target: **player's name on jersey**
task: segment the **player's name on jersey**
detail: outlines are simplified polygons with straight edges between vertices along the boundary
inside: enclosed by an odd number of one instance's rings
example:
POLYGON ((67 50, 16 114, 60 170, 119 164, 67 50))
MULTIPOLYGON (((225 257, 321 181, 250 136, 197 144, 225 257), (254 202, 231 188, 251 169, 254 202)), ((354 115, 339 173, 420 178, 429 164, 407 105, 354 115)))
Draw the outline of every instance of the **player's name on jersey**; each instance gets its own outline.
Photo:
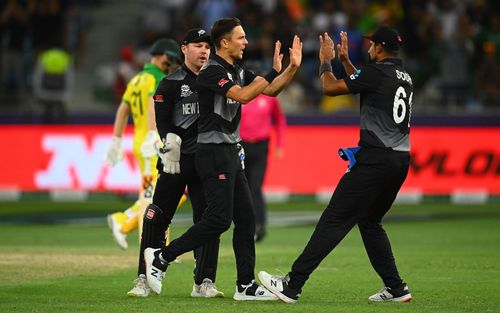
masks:
POLYGON ((412 80, 409 74, 408 73, 397 70, 396 71, 396 77, 401 80, 407 81, 408 83, 412 84, 412 80))

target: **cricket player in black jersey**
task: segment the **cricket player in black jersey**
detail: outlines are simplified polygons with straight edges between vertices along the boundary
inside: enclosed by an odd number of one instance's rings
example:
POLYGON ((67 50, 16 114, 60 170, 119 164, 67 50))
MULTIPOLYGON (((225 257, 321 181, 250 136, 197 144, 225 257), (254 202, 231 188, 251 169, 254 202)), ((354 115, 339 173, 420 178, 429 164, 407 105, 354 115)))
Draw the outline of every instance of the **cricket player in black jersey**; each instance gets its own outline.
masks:
POLYGON ((153 289, 160 287, 166 266, 180 255, 213 240, 230 228, 234 221, 233 246, 236 260, 237 274, 236 289, 233 300, 277 300, 275 296, 266 289, 256 283, 254 278, 255 258, 255 217, 249 188, 244 172, 244 154, 239 143, 241 139, 239 133, 241 113, 241 105, 247 103, 263 92, 274 97, 290 82, 301 63, 302 55, 302 44, 298 36, 294 37, 292 46, 289 50, 290 61, 288 67, 280 74, 282 67, 281 43, 276 41, 273 59, 273 69, 263 77, 258 76, 240 66, 237 61, 242 59, 244 49, 248 42, 240 22, 237 18, 225 18, 214 22, 211 31, 211 36, 216 52, 203 67, 197 79, 200 113, 198 128, 198 140, 195 158, 196 168, 202 180, 207 203, 207 207, 201 221, 194 225, 181 236, 160 249, 146 249, 145 254, 148 284, 153 289))
POLYGON ((261 283, 283 301, 289 303, 297 302, 303 286, 311 274, 321 262, 340 242, 357 223, 371 264, 384 283, 384 288, 379 292, 369 297, 369 301, 378 302, 388 301, 403 302, 411 301, 412 297, 408 288, 399 275, 388 238, 381 224, 382 218, 390 208, 400 188, 407 176, 410 158, 409 149, 410 118, 413 90, 411 78, 402 66, 402 61, 395 57, 402 42, 398 33, 390 28, 381 27, 370 36, 369 64, 357 71, 348 58, 347 33, 341 32, 341 45, 337 45, 338 55, 349 77, 339 80, 333 75, 331 62, 335 57, 334 43, 327 33, 320 37, 320 76, 324 94, 332 96, 350 93, 355 94, 360 93, 361 110, 359 147, 339 149, 339 155, 344 159, 349 161, 348 169, 339 182, 308 243, 299 257, 295 260, 289 273, 285 276, 273 276, 263 271, 258 273, 261 283))
MULTIPOLYGON (((145 210, 138 271, 139 277, 135 282, 135 287, 128 295, 147 296, 150 290, 146 282, 144 258, 144 249, 148 247, 160 248, 164 242, 165 234, 187 185, 193 209, 193 223, 199 222, 206 206, 202 183, 195 169, 194 156, 198 132, 197 127, 199 113, 196 80, 199 71, 210 55, 210 36, 203 29, 197 28, 188 31, 181 43, 181 49, 184 55, 184 63, 176 71, 162 79, 154 95, 156 124, 159 136, 166 144, 161 150, 159 146, 155 149, 162 151, 157 166, 159 176, 152 202, 145 210)), ((216 274, 219 244, 219 238, 215 237, 203 246, 194 251, 196 264, 193 290, 190 296, 197 297, 223 297, 223 293, 217 290, 214 283, 216 274)), ((155 293, 160 294, 161 290, 156 289, 155 293)))

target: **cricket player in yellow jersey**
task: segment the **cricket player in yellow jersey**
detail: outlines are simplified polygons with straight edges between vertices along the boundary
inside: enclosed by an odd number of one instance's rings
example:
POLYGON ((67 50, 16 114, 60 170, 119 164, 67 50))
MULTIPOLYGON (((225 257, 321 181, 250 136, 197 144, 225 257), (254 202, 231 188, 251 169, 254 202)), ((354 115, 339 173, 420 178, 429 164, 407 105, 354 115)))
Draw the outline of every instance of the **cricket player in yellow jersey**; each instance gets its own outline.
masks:
MULTIPOLYGON (((108 215, 108 224, 119 247, 123 249, 129 248, 126 239, 127 234, 139 228, 139 237, 142 232, 142 216, 147 205, 151 203, 158 173, 156 168, 157 158, 157 151, 162 145, 156 129, 154 114, 154 103, 152 98, 161 79, 183 62, 179 46, 173 39, 160 39, 153 44, 150 50, 151 58, 150 63, 145 64, 143 70, 134 76, 128 84, 116 114, 114 124, 113 139, 106 155, 106 163, 114 167, 124 156, 121 141, 130 114, 132 114, 134 128, 133 153, 141 172, 142 181, 138 200, 130 207, 123 212, 118 212, 108 215)), ((185 201, 187 197, 183 196, 179 205, 185 201)))

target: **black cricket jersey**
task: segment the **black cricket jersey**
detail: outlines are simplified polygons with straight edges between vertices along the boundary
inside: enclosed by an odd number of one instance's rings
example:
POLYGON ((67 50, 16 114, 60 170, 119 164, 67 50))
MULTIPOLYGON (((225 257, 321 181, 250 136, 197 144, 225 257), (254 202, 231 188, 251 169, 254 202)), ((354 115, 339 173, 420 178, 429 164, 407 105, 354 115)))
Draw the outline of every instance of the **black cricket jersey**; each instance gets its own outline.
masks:
POLYGON ((215 54, 206 62, 199 73, 197 80, 200 110, 200 116, 198 124, 198 143, 212 143, 219 144, 223 143, 234 144, 241 141, 240 134, 241 104, 234 100, 225 97, 228 90, 234 85, 245 86, 251 83, 256 78, 255 74, 236 63, 232 65, 219 56, 215 54))
POLYGON ((197 126, 197 121, 199 117, 199 110, 198 97, 196 83, 196 75, 184 64, 175 71, 161 80, 154 96, 156 123, 159 134, 163 141, 168 133, 174 133, 182 138, 181 152, 185 154, 194 153, 196 148, 197 135, 198 131, 197 126))
POLYGON ((409 135, 413 93, 412 79, 403 67, 401 59, 392 58, 369 64, 343 79, 352 94, 360 93, 360 138, 359 145, 363 147, 374 147, 387 148, 398 151, 410 151, 409 135))

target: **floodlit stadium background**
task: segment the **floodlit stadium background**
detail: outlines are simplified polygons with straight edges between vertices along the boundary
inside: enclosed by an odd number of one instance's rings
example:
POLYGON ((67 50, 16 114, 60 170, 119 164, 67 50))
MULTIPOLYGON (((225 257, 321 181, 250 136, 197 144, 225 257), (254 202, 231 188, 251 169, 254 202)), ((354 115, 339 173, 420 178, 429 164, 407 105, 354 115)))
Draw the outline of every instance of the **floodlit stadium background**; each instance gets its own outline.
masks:
MULTIPOLYGON (((91 192, 134 193, 139 176, 130 151, 129 136, 124 142, 128 154, 124 162, 112 169, 104 166, 103 155, 111 137, 113 117, 126 82, 148 59, 147 49, 154 40, 165 36, 179 40, 188 28, 201 26, 209 30, 212 21, 222 16, 238 16, 242 21, 249 41, 244 58, 247 66, 261 73, 270 67, 273 41, 282 40, 285 54, 294 34, 299 34, 304 42, 303 64, 294 81, 279 97, 289 125, 286 133, 285 158, 277 160, 272 149, 265 189, 269 200, 287 200, 293 194, 308 194, 324 200, 331 192, 346 166, 337 156, 337 148, 357 145, 358 101, 357 96, 322 97, 317 77, 318 61, 318 34, 327 30, 337 40, 340 29, 348 32, 350 58, 357 67, 366 63, 367 41, 361 38, 382 24, 400 29, 405 44, 401 54, 416 89, 412 110, 412 166, 399 200, 418 201, 428 195, 449 195, 454 199, 483 202, 500 194, 500 154, 497 142, 500 129, 500 27, 499 4, 493 1, 379 1, 63 1, 53 0, 46 8, 41 2, 35 5, 21 1, 7 1, 2 4, 2 12, 8 12, 2 23, 0 110, 0 138, 5 147, 22 147, 5 152, 1 162, 0 195, 7 200, 19 200, 27 193, 39 192, 70 195, 86 199, 91 192), (45 52, 63 48, 66 57, 53 57, 49 67, 68 76, 60 105, 43 105, 44 87, 38 83, 40 63, 45 52), (16 12, 24 12, 24 19, 13 13, 12 3, 16 3, 16 12)), ((337 62, 334 67, 338 77, 345 75, 337 62)))

